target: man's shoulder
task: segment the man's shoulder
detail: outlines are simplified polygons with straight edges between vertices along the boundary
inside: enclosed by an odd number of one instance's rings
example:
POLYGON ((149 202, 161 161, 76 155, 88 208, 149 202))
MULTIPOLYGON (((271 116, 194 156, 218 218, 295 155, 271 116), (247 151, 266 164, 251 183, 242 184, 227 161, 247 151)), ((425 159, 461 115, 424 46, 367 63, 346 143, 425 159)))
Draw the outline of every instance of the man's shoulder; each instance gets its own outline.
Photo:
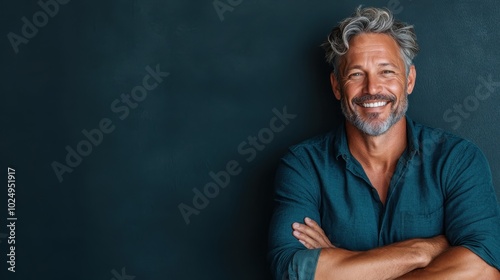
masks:
POLYGON ((307 139, 300 142, 289 147, 290 151, 295 153, 308 152, 327 152, 330 148, 334 139, 335 135, 334 131, 328 131, 330 132, 323 133, 307 139))
POLYGON ((290 146, 285 154, 281 158, 283 164, 286 166, 292 167, 296 170, 300 170, 302 171, 314 169, 319 170, 323 170, 335 156, 335 150, 334 146, 335 136, 335 130, 330 132, 324 133, 307 139, 297 144, 290 146))
POLYGON ((414 141, 417 141, 420 150, 426 152, 438 149, 438 150, 461 151, 469 150, 470 151, 479 151, 479 149, 474 143, 469 140, 450 132, 443 129, 429 126, 414 121, 412 122, 413 128, 413 133, 414 141))

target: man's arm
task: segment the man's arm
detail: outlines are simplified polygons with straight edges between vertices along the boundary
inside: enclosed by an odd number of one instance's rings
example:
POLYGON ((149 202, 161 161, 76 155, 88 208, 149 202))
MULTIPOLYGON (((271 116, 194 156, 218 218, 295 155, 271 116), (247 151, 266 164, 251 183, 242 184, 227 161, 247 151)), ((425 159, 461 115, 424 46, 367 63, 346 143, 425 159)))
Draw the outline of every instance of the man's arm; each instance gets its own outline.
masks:
POLYGON ((311 168, 306 160, 301 160, 304 156, 301 149, 290 148, 288 153, 283 157, 276 173, 275 183, 274 208, 269 230, 269 248, 268 257, 273 275, 276 280, 290 279, 313 280, 320 252, 320 249, 312 250, 308 250, 293 237, 291 233, 292 229, 291 226, 293 222, 302 220, 306 216, 319 220, 320 216, 319 210, 320 206, 320 184, 317 177, 312 175, 310 171, 311 168))
POLYGON ((342 279, 394 279, 409 280, 418 279, 439 280, 443 279, 500 280, 500 271, 489 265, 477 255, 465 247, 457 246, 448 248, 448 243, 443 236, 427 239, 413 239, 396 243, 383 247, 363 252, 354 252, 334 247, 316 222, 306 217, 305 224, 293 223, 294 230, 293 234, 306 248, 311 249, 323 248, 321 252, 316 271, 316 279, 333 279, 338 277, 342 279), (410 268, 416 265, 415 269, 410 268))
POLYGON ((315 276, 315 280, 338 279, 395 279, 413 270, 427 266, 435 257, 439 255, 448 248, 448 242, 444 236, 439 236, 427 239, 413 239, 366 251, 360 252, 356 252, 334 247, 330 242, 322 230, 317 223, 310 219, 306 218, 304 224, 293 223, 293 234, 303 245, 309 249, 313 249, 322 248, 317 264, 315 276))
POLYGON ((319 211, 321 198, 320 183, 314 173, 307 158, 308 153, 303 152, 298 148, 292 149, 282 159, 281 163, 276 173, 275 206, 269 229, 269 251, 268 256, 274 278, 278 280, 289 279, 311 280, 316 279, 329 279, 316 274, 323 274, 323 269, 328 269, 337 264, 343 265, 339 269, 348 268, 347 263, 352 264, 351 270, 359 270, 359 265, 365 263, 369 266, 373 263, 375 258, 379 259, 384 271, 362 269, 363 275, 368 275, 373 279, 394 279, 413 269, 425 266, 432 258, 442 252, 447 245, 444 237, 428 240, 422 239, 409 241, 381 249, 375 249, 383 255, 364 252, 350 252, 346 250, 327 250, 319 249, 327 246, 316 247, 317 249, 305 247, 291 234, 293 223, 304 219, 304 215, 320 222, 321 216, 319 211), (338 255, 346 259, 346 263, 341 259, 336 259, 338 255), (398 271, 394 272, 393 267, 397 267, 398 271), (317 264, 321 255, 321 264, 317 264), (389 265, 386 270, 384 265, 389 265), (384 273, 389 273, 386 278, 384 273), (332 254, 336 251, 340 253, 332 254))
POLYGON ((436 258, 425 268, 415 270, 397 279, 406 280, 414 280, 425 279, 432 280, 451 279, 492 280, 496 280, 500 279, 500 272, 495 268, 487 264, 479 257, 467 248, 458 246, 451 248, 436 258))

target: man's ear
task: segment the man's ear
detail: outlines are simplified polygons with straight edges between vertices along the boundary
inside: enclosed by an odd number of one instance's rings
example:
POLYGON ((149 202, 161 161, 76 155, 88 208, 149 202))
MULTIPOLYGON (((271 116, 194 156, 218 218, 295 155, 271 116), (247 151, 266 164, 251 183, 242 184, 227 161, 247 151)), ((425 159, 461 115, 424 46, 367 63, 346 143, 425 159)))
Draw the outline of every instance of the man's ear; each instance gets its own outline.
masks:
POLYGON ((411 65, 410 68, 409 73, 407 79, 407 93, 410 94, 411 94, 414 88, 416 79, 416 70, 414 65, 411 65))
POLYGON ((330 79, 332 90, 337 100, 340 100, 341 98, 340 84, 338 80, 337 79, 336 75, 332 72, 330 75, 330 79))

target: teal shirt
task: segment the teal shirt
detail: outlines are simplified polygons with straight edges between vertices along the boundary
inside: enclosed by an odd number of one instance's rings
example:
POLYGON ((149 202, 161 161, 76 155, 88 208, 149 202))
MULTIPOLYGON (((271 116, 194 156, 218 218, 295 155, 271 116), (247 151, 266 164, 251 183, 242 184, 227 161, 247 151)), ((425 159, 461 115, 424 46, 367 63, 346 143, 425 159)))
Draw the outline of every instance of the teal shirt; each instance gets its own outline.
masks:
POLYGON ((463 246, 471 250, 489 264, 500 270, 500 211, 492 182, 491 172, 486 158, 474 144, 451 134, 415 123, 407 117, 407 147, 398 161, 394 174, 390 174, 391 178, 385 205, 381 201, 376 190, 371 184, 361 165, 350 153, 346 137, 345 125, 341 125, 338 130, 306 141, 290 148, 288 152, 282 159, 276 175, 275 207, 270 227, 269 242, 269 258, 275 279, 313 279, 320 249, 308 250, 292 236, 292 222, 302 222, 306 216, 317 221, 335 246, 350 250, 367 250, 412 238, 426 238, 444 234, 452 246, 463 246))

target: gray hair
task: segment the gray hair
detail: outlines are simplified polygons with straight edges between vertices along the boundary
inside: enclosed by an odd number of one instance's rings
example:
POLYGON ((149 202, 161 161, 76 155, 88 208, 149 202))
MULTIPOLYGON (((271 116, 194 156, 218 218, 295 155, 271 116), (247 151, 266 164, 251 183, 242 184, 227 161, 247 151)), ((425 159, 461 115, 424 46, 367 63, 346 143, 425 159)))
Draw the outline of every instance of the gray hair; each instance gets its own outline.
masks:
POLYGON ((338 70, 340 59, 349 49, 349 41, 355 36, 364 33, 378 33, 390 35, 396 41, 400 48, 401 55, 405 65, 407 75, 415 57, 419 50, 414 31, 413 26, 399 21, 395 20, 390 10, 386 9, 367 7, 366 9, 359 6, 354 14, 340 22, 339 26, 335 27, 328 36, 327 40, 321 45, 326 51, 326 61, 333 66, 334 73, 339 80, 340 74, 338 70))

